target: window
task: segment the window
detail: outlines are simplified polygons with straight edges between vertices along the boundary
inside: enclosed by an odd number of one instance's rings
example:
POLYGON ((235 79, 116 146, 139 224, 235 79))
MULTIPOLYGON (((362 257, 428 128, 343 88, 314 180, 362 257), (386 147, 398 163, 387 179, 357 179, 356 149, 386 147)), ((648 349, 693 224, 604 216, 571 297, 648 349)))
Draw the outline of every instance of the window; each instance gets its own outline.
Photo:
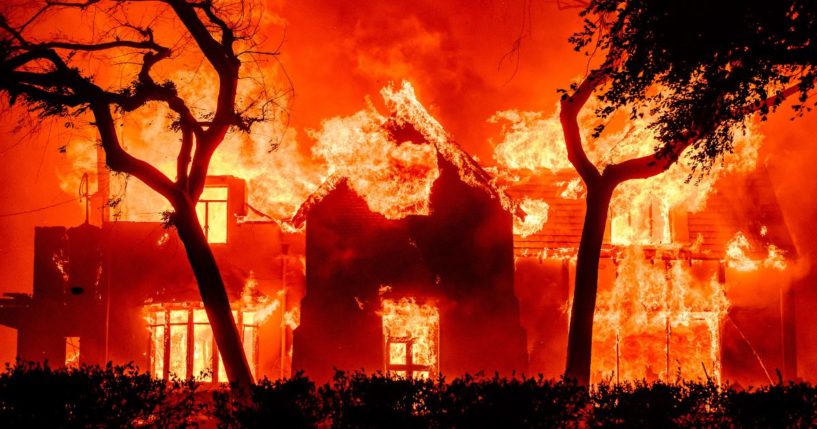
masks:
POLYGON ((80 337, 65 337, 65 360, 64 365, 68 368, 79 368, 80 348, 80 337))
POLYGON ((227 229, 228 211, 227 207, 228 191, 228 187, 205 187, 202 193, 196 208, 198 218, 204 230, 206 236, 209 243, 219 244, 223 244, 227 242, 227 229))
MULTIPOLYGON (((631 247, 620 256, 615 264, 615 280, 600 283, 594 319, 591 371, 591 381, 595 383, 612 377, 614 381, 637 380, 663 380, 668 383, 679 376, 686 379, 711 378, 718 382, 720 375, 721 343, 720 328, 728 309, 728 302, 716 275, 718 263, 713 261, 710 269, 696 268, 690 270, 690 259, 663 260, 646 256, 642 249, 631 247)), ((609 269, 614 265, 613 261, 607 261, 609 269)))
MULTIPOLYGON (((227 382, 227 376, 205 311, 200 304, 162 304, 152 305, 146 308, 150 336, 149 349, 151 373, 157 378, 168 378, 171 373, 183 379, 192 377, 205 382, 227 382)), ((257 364, 258 346, 257 330, 258 326, 255 322, 255 312, 250 310, 234 310, 233 315, 238 326, 245 352, 254 376, 257 364)))
POLYGON ((423 378, 436 377, 439 372, 439 315, 436 307, 429 305, 418 305, 412 298, 404 298, 398 301, 388 300, 383 300, 383 325, 385 365, 386 373, 394 376, 412 378, 423 378))
POLYGON ((672 244, 672 235, 670 219, 670 210, 663 201, 654 199, 645 204, 637 204, 627 207, 623 210, 611 213, 611 244, 626 245, 636 244, 645 245, 672 244))

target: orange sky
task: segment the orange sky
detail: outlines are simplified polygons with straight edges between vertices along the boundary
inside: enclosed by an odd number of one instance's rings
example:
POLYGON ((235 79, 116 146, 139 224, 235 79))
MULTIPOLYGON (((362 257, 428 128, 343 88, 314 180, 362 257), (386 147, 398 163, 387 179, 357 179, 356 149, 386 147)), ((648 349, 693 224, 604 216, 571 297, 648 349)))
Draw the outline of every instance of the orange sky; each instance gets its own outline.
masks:
MULTIPOLYGON (((585 72, 585 58, 574 52, 566 39, 580 22, 574 10, 559 11, 554 2, 459 0, 443 2, 426 0, 379 2, 309 0, 288 2, 268 0, 266 13, 281 25, 262 29, 261 37, 276 41, 284 37, 281 60, 293 82, 296 94, 291 106, 291 125, 302 137, 304 129, 318 128, 322 119, 354 113, 364 107, 367 94, 377 103, 379 89, 390 81, 409 80, 414 84, 420 101, 467 150, 484 160, 491 160, 491 138, 497 139, 497 126, 485 122, 495 112, 506 109, 552 111, 557 99, 556 90, 585 72), (521 49, 512 53, 515 41, 522 35, 521 49)), ((0 282, 0 292, 31 292, 34 227, 40 225, 75 225, 83 221, 83 208, 77 202, 27 214, 9 215, 62 202, 77 195, 60 190, 58 172, 71 168, 68 159, 57 150, 71 134, 56 123, 52 133, 47 125, 38 135, 27 139, 22 133, 10 133, 16 120, 6 111, 0 119, 0 184, 0 282)), ((812 222, 817 218, 817 176, 812 172, 817 150, 813 143, 817 122, 814 113, 805 120, 791 122, 782 114, 762 128, 768 137, 763 154, 771 173, 788 222, 803 256, 817 255, 812 222)), ((0 362, 13 358, 14 332, 0 327, 0 362)))

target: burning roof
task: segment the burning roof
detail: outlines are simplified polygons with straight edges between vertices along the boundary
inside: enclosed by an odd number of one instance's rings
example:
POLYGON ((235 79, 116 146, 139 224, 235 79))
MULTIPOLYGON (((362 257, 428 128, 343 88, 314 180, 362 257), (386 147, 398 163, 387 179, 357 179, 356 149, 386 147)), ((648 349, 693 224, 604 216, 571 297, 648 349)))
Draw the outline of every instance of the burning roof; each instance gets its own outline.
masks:
POLYGON ((391 116, 383 116, 370 104, 368 109, 346 118, 334 118, 323 122, 323 130, 313 133, 317 143, 312 152, 329 163, 329 175, 301 206, 290 222, 293 227, 301 228, 311 207, 320 201, 340 183, 345 181, 347 185, 365 200, 370 210, 381 214, 390 219, 400 219, 410 215, 428 215, 431 189, 444 166, 439 159, 454 167, 460 180, 474 188, 483 190, 492 198, 498 199, 508 211, 515 206, 508 196, 496 186, 494 178, 457 144, 419 102, 410 83, 404 81, 398 89, 388 85, 380 91, 391 116))

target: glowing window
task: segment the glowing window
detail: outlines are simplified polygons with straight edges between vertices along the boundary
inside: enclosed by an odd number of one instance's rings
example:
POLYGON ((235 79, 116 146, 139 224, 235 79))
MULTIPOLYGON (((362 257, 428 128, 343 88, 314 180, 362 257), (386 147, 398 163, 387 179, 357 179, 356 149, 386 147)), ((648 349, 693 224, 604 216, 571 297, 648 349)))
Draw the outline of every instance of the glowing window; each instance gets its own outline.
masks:
MULTIPOLYGON (((146 310, 150 336, 149 349, 151 373, 157 378, 168 378, 171 374, 181 378, 193 378, 206 382, 227 382, 227 376, 205 311, 200 304, 186 304, 164 305, 150 305, 146 310)), ((257 324, 254 319, 254 311, 234 311, 233 315, 240 329, 241 338, 252 373, 255 374, 258 352, 257 324)))
POLYGON ((660 200, 652 200, 645 204, 636 204, 611 213, 611 240, 612 244, 624 245, 637 244, 648 245, 671 244, 672 238, 669 207, 660 200))
POLYGON ((222 244, 227 242, 227 228, 228 212, 227 208, 228 190, 226 187, 205 187, 202 193, 196 208, 198 218, 204 230, 206 236, 209 243, 222 244))
POLYGON ((65 367, 70 368, 78 368, 80 363, 79 364, 80 352, 80 337, 65 337, 65 367))
POLYGON ((404 298, 398 301, 388 300, 383 300, 383 324, 385 369, 388 374, 399 377, 420 378, 427 378, 436 376, 439 372, 439 314, 436 307, 428 305, 417 305, 413 299, 404 298))

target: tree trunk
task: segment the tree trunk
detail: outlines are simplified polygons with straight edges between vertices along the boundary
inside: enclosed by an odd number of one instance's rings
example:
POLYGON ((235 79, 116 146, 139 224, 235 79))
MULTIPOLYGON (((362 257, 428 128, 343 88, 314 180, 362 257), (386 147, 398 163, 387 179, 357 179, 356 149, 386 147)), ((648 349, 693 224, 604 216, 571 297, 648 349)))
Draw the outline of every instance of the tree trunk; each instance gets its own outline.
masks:
POLYGON ((591 363, 593 322, 597 295, 599 260, 612 192, 614 188, 602 179, 593 184, 587 184, 586 213, 577 259, 575 283, 568 335, 568 343, 565 376, 572 379, 585 386, 589 384, 591 363))
POLYGON ((189 262, 196 278, 204 307, 209 320, 218 349, 221 355, 229 382, 243 388, 253 383, 252 375, 232 312, 221 274, 209 244, 201 227, 193 205, 186 201, 176 207, 174 222, 181 240, 185 247, 189 262))

